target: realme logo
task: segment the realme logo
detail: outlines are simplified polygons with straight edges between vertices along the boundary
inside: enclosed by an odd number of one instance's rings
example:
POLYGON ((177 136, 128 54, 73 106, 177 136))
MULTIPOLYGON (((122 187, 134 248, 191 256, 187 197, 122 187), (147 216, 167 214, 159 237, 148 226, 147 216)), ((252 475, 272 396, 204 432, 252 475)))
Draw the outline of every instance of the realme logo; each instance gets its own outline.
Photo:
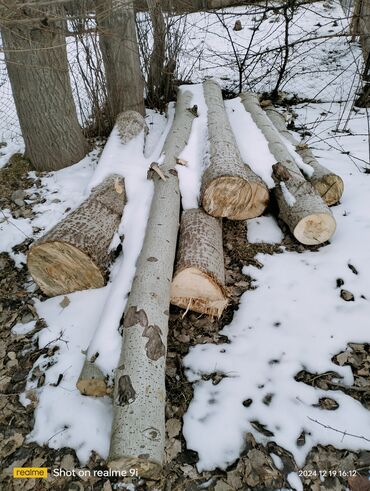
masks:
POLYGON ((30 468, 23 467, 19 468, 13 468, 13 477, 16 478, 47 478, 48 476, 48 468, 30 468))

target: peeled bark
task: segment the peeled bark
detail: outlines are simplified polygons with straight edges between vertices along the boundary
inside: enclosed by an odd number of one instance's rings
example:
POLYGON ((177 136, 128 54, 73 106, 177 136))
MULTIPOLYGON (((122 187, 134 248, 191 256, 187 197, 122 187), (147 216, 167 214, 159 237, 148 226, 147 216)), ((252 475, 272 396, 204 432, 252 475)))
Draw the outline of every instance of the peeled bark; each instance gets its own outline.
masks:
POLYGON ((8 2, 8 9, 0 5, 1 33, 7 68, 22 135, 25 142, 25 156, 29 158, 34 168, 40 171, 49 171, 61 169, 80 161, 88 151, 88 144, 84 137, 78 121, 70 82, 65 37, 65 14, 62 6, 58 3, 46 6, 34 6, 32 1, 25 6, 19 1, 8 2))
POLYGON ((206 212, 215 217, 225 217, 236 220, 243 220, 256 217, 262 214, 268 204, 269 196, 268 189, 263 182, 242 159, 226 113, 220 87, 216 82, 209 80, 203 83, 205 99, 208 107, 208 126, 210 146, 210 163, 203 175, 201 193, 201 204, 206 212))
POLYGON ((112 126, 118 113, 128 110, 134 110, 143 115, 145 114, 144 101, 144 81, 141 72, 133 2, 129 0, 96 0, 96 11, 100 46, 102 53, 106 77, 107 87, 109 116, 112 126))
POLYGON ((264 109, 269 118, 281 134, 295 147, 295 151, 300 155, 304 163, 312 167, 313 173, 310 175, 306 174, 304 169, 301 169, 306 178, 313 186, 324 200, 328 206, 334 205, 340 201, 344 188, 343 180, 337 175, 319 163, 308 146, 297 141, 286 127, 284 117, 272 107, 268 107, 264 109))
POLYGON ((278 163, 273 166, 272 176, 275 183, 275 193, 279 209, 279 214, 282 220, 286 223, 297 240, 306 245, 318 245, 330 239, 336 228, 336 222, 329 208, 311 184, 306 180, 286 147, 283 143, 277 130, 260 106, 257 95, 249 93, 245 93, 240 96, 243 104, 267 140, 270 151, 278 163))
POLYGON ((177 259, 175 272, 171 287, 171 303, 185 309, 213 316, 220 317, 228 302, 226 289, 222 237, 222 226, 221 219, 214 218, 200 209, 193 209, 182 212, 177 259))
MULTIPOLYGON (((53 228, 30 248, 27 263, 29 271, 35 281, 46 295, 53 296, 91 288, 98 288, 105 285, 108 266, 111 260, 111 254, 109 247, 120 223, 126 199, 124 180, 120 175, 111 175, 93 189, 86 201, 53 228)), ((144 118, 136 112, 131 111, 121 114, 117 119, 117 126, 121 142, 125 143, 147 128, 144 118)))
POLYGON ((122 328, 123 332, 121 356, 116 373, 113 400, 113 421, 108 465, 111 469, 126 470, 135 468, 142 477, 158 477, 163 464, 165 436, 165 366, 171 282, 173 271, 179 222, 180 196, 178 179, 176 169, 176 160, 188 141, 194 116, 187 108, 191 101, 191 94, 180 92, 178 96, 175 118, 170 132, 165 141, 163 152, 165 156, 161 169, 166 179, 162 180, 158 174, 152 173, 155 189, 144 243, 137 265, 137 270, 127 304, 122 328))

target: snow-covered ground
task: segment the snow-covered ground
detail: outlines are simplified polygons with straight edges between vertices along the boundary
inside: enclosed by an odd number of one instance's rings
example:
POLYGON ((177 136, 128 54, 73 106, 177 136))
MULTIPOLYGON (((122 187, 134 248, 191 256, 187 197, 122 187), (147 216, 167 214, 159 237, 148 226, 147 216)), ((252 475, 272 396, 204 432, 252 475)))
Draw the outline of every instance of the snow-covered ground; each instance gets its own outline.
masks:
MULTIPOLYGON (((343 377, 342 383, 349 384, 353 381, 350 368, 333 365, 332 356, 346 348, 348 342, 370 342, 368 323, 370 315, 370 222, 368 217, 370 176, 362 171, 368 163, 368 120, 365 108, 352 110, 347 100, 353 93, 353 82, 361 52, 355 45, 349 46, 345 37, 312 47, 306 54, 304 65, 298 63, 284 89, 301 97, 317 95, 326 102, 301 103, 293 107, 296 127, 305 127, 306 140, 322 163, 343 177, 345 188, 342 202, 333 209, 338 229, 329 244, 314 252, 289 252, 273 255, 257 255, 262 268, 246 267, 242 271, 253 278, 255 289, 244 293, 233 321, 222 330, 231 342, 224 345, 205 344, 194 347, 184 360, 189 380, 194 383, 194 396, 184 420, 183 431, 188 447, 199 453, 198 470, 224 468, 237 459, 242 449, 245 433, 250 432, 262 444, 272 440, 293 453, 298 464, 302 464, 309 450, 318 443, 332 444, 338 448, 370 449, 369 412, 357 401, 338 391, 326 392, 295 381, 294 376, 303 369, 314 373, 334 370, 343 377), (313 406, 323 396, 332 397, 340 405, 336 411, 326 411, 313 406), (355 297, 354 302, 344 302, 336 285, 337 277, 355 297), (202 375, 220 372, 226 375, 217 386, 202 379, 202 375), (250 423, 257 420, 272 434, 265 437, 250 423), (297 448, 296 441, 304 429, 306 444, 297 448), (332 50, 337 50, 335 59, 327 57, 332 50), (242 402, 248 399, 254 401, 246 408, 242 402), (345 433, 324 429, 324 424, 345 433), (320 69, 324 60, 328 62, 327 69, 320 69), (359 273, 355 275, 349 265, 354 266, 359 273), (304 69, 308 76, 296 75, 304 69)), ((88 346, 91 354, 95 352, 94 343, 99 343, 101 369, 110 374, 119 356, 120 338, 117 329, 134 273, 136 260, 144 233, 152 189, 145 179, 147 165, 158 158, 174 112, 170 108, 168 120, 152 112, 147 117, 149 129, 145 152, 120 147, 114 131, 97 166, 96 151, 72 167, 42 177, 42 187, 28 189, 28 197, 40 191, 47 201, 34 207, 35 218, 11 218, 8 209, 0 219, 0 251, 9 251, 19 266, 26 258, 10 249, 25 238, 42 234, 83 201, 92 185, 100 181, 112 154, 120 157, 114 170, 125 175, 129 200, 119 232, 125 235, 122 255, 114 262, 108 286, 97 290, 80 292, 35 303, 39 316, 46 320, 47 327, 37 334, 39 348, 55 343, 59 348, 53 359, 54 364, 45 371, 45 385, 38 389, 30 378, 26 388, 36 392, 39 401, 35 414, 35 427, 28 439, 57 448, 67 446, 74 449, 83 464, 94 449, 104 458, 108 452, 111 415, 110 398, 92 399, 81 396, 75 386, 88 346), (58 386, 53 386, 61 373, 64 377, 58 386), (35 234, 35 226, 43 230, 35 234)), ((203 53, 194 68, 194 77, 214 76, 224 83, 235 79, 235 64, 229 64, 231 50, 222 25, 214 14, 192 14, 188 22, 194 33, 188 37, 188 57, 194 57, 196 48, 203 53), (225 52, 224 63, 218 57, 225 52)), ((206 107, 200 86, 183 86, 193 92, 193 104, 197 104, 199 112, 187 147, 181 156, 188 166, 178 166, 184 207, 196 206, 202 169, 207 159, 206 107)), ((225 104, 243 159, 272 187, 270 168, 275 162, 263 138, 237 98, 225 104)), ((343 14, 336 2, 309 6, 294 26, 296 39, 309 34, 320 19, 321 27, 316 26, 320 35, 344 26, 333 26, 333 17, 343 18, 343 14)), ((251 242, 281 243, 282 235, 273 216, 265 216, 248 222, 247 238, 251 242)), ((252 32, 239 9, 230 9, 225 17, 241 51, 252 32), (234 32, 231 27, 239 16, 245 27, 242 31, 234 32)), ((268 30, 257 32, 255 39, 273 46, 280 42, 282 21, 263 23, 268 30)), ((11 146, 0 149, 0 162, 5 164, 11 146)), ((33 326, 13 326, 13 334, 18 335, 33 326)), ((34 364, 44 371, 47 360, 41 356, 34 364)), ((298 475, 291 474, 291 485, 299 489, 298 475)), ((261 81, 254 86, 261 89, 261 81)))

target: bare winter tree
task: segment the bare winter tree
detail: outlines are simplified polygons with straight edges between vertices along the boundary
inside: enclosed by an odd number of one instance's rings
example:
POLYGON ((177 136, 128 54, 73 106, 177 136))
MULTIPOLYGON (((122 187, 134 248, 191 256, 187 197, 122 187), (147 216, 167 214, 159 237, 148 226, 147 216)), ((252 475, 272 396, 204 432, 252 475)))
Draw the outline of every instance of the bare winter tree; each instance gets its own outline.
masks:
POLYGON ((81 160, 89 149, 78 121, 69 78, 65 36, 65 22, 63 9, 58 2, 43 3, 39 5, 35 0, 20 4, 19 0, 13 0, 0 5, 1 32, 7 68, 26 149, 25 153, 37 170, 54 170, 66 167, 81 160))
POLYGON ((134 11, 132 0, 96 0, 96 10, 100 44, 104 63, 106 77, 108 100, 107 106, 111 125, 113 126, 117 114, 125 110, 135 110, 144 115, 144 80, 141 72, 134 11))
POLYGON ((163 92, 163 82, 162 80, 166 54, 166 37, 167 29, 163 14, 160 0, 147 0, 147 3, 151 21, 153 34, 153 47, 150 59, 150 63, 148 71, 147 96, 148 103, 156 107, 160 107, 164 95, 163 92))

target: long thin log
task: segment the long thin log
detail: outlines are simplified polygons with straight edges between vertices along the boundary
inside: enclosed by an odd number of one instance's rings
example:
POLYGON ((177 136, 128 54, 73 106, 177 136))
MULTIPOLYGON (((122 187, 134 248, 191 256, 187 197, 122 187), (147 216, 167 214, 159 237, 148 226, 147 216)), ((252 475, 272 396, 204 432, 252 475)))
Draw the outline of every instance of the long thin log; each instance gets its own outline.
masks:
POLYGON ((264 109, 266 113, 274 125, 286 140, 294 146, 297 153, 302 159, 304 163, 312 168, 312 173, 307 173, 304 168, 300 168, 307 180, 310 181, 313 186, 324 200, 328 206, 334 205, 340 201, 344 188, 344 183, 340 176, 331 171, 319 163, 308 146, 297 141, 288 129, 287 129, 284 116, 271 106, 269 106, 264 109))
POLYGON ((140 476, 158 478, 164 459, 165 425, 165 366, 171 282, 173 271, 179 222, 180 196, 177 173, 175 169, 176 159, 186 145, 190 135, 194 114, 186 109, 190 107, 192 95, 188 92, 179 91, 174 122, 164 145, 164 162, 161 167, 165 180, 153 172, 153 177, 155 189, 144 243, 137 265, 137 271, 126 307, 123 324, 123 340, 119 365, 116 371, 113 400, 113 421, 108 465, 111 469, 122 470, 137 469, 140 476))
POLYGON ((276 128, 260 106, 258 98, 254 93, 244 93, 241 97, 243 104, 267 140, 269 148, 277 163, 273 167, 272 177, 275 183, 275 193, 281 219, 286 223, 297 240, 306 245, 317 245, 325 242, 331 238, 336 228, 336 222, 329 208, 314 188, 304 177, 282 140, 276 128))
MULTIPOLYGON (((124 180, 120 175, 111 175, 93 189, 86 201, 55 226, 45 235, 33 244, 28 253, 27 263, 29 271, 35 281, 46 295, 54 296, 91 288, 98 288, 104 286, 107 278, 107 270, 112 257, 109 247, 120 223, 126 200, 124 180)), ((128 111, 118 115, 116 124, 121 142, 125 144, 147 128, 144 118, 138 113, 134 111, 128 111)))
POLYGON ((236 220, 243 220, 261 215, 267 206, 269 198, 268 189, 264 183, 242 159, 226 113, 220 87, 216 82, 209 80, 204 83, 204 94, 208 109, 208 125, 210 148, 210 163, 203 176, 201 191, 201 203, 205 211, 209 214, 216 217, 225 217, 236 220))
POLYGON ((226 289, 222 237, 222 225, 221 220, 208 215, 201 209, 192 209, 182 212, 178 251, 175 272, 171 288, 171 303, 180 307, 208 315, 220 317, 228 302, 226 289))

